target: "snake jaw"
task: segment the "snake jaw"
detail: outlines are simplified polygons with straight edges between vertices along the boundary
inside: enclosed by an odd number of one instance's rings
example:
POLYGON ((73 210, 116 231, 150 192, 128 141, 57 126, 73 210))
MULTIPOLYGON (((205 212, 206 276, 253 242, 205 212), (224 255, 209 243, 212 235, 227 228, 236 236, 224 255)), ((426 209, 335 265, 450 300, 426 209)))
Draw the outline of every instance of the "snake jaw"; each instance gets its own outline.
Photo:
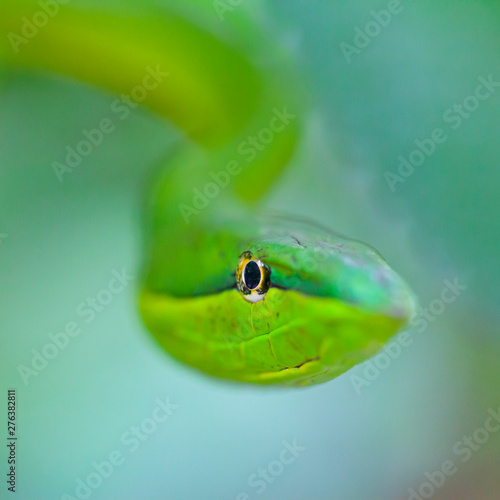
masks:
POLYGON ((260 259, 256 259, 250 251, 245 251, 240 255, 238 264, 235 275, 237 288, 241 295, 247 302, 254 303, 264 300, 270 286, 270 279, 271 271, 269 267, 263 263, 260 259))

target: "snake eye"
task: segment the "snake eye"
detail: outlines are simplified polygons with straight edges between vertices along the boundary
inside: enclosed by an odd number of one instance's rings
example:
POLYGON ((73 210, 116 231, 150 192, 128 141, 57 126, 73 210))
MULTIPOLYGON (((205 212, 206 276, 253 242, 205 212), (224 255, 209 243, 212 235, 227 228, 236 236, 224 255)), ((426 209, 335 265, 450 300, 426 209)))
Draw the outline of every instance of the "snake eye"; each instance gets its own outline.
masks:
POLYGON ((262 274, 259 265, 254 261, 249 261, 246 265, 243 272, 243 280, 245 284, 248 288, 252 290, 256 288, 259 284, 261 280, 262 274))
POLYGON ((246 301, 254 303, 263 300, 270 286, 270 268, 264 264, 259 260, 255 259, 251 252, 247 251, 240 255, 239 262, 236 272, 236 282, 238 290, 246 301))

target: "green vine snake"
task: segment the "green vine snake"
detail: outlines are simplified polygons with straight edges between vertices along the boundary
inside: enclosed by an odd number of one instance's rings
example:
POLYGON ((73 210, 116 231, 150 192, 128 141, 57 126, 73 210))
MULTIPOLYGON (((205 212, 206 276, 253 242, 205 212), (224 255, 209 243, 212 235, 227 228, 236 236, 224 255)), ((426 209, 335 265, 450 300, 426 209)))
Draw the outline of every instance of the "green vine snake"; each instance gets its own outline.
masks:
POLYGON ((372 247, 346 238, 301 217, 263 211, 261 200, 292 158, 300 142, 304 113, 300 86, 275 47, 258 34, 251 36, 249 25, 241 26, 237 37, 225 26, 217 36, 172 7, 159 9, 150 7, 130 15, 93 7, 88 9, 51 2, 2 2, 0 56, 6 65, 51 71, 83 81, 139 102, 185 131, 185 138, 169 156, 147 203, 145 258, 139 302, 142 320, 161 346, 174 357, 213 376, 250 383, 299 386, 329 381, 375 353, 407 320, 413 309, 413 295, 406 284, 372 247), (154 76, 160 84, 148 93, 154 76), (133 92, 141 82, 143 93, 133 92))

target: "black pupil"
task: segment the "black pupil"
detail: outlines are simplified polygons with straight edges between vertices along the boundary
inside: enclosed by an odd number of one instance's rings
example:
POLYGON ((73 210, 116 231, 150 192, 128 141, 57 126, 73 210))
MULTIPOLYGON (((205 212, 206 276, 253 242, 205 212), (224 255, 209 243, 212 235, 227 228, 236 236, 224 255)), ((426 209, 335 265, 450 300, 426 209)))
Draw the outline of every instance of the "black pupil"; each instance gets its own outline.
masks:
POLYGON ((259 284, 261 280, 261 273, 260 269, 258 265, 255 261, 251 261, 247 263, 247 264, 244 270, 244 280, 247 287, 252 290, 256 288, 259 284))

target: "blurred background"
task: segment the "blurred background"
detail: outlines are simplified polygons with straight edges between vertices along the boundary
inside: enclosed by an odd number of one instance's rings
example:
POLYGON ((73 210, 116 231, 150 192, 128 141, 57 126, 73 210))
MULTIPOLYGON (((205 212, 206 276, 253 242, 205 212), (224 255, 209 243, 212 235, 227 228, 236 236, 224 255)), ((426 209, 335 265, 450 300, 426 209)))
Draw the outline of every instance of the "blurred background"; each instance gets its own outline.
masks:
MULTIPOLYGON (((64 159, 65 146, 79 142, 82 132, 110 114, 111 94, 52 74, 2 69, 0 79, 0 411, 6 416, 6 388, 18 390, 18 482, 15 496, 2 483, 0 498, 44 499, 299 499, 303 500, 500 499, 500 346, 497 247, 500 242, 499 201, 500 7, 493 2, 412 1, 272 1, 175 2, 158 0, 154 5, 172 5, 216 34, 245 23, 257 24, 288 52, 302 82, 311 117, 299 153, 266 201, 267 205, 308 215, 349 236, 371 243, 415 290, 422 308, 397 356, 388 363, 369 361, 327 384, 300 390, 268 389, 230 384, 211 379, 174 361, 159 350, 138 319, 135 278, 85 319, 78 313, 107 288, 114 272, 136 275, 141 261, 141 211, 154 168, 180 135, 173 127, 139 107, 60 183, 51 164, 64 159), (33 358, 73 321, 82 331, 33 375, 20 366, 32 368, 33 358), (426 142, 438 128, 439 144, 426 142), (390 19, 379 12, 392 8, 390 19), (481 99, 473 97, 482 84, 481 99), (410 160, 420 165, 400 167, 410 160)), ((108 9, 145 9, 150 2, 104 1, 108 9)), ((7 453, 3 442, 2 470, 7 471, 7 453)), ((75 0, 73 5, 93 4, 75 0)))

